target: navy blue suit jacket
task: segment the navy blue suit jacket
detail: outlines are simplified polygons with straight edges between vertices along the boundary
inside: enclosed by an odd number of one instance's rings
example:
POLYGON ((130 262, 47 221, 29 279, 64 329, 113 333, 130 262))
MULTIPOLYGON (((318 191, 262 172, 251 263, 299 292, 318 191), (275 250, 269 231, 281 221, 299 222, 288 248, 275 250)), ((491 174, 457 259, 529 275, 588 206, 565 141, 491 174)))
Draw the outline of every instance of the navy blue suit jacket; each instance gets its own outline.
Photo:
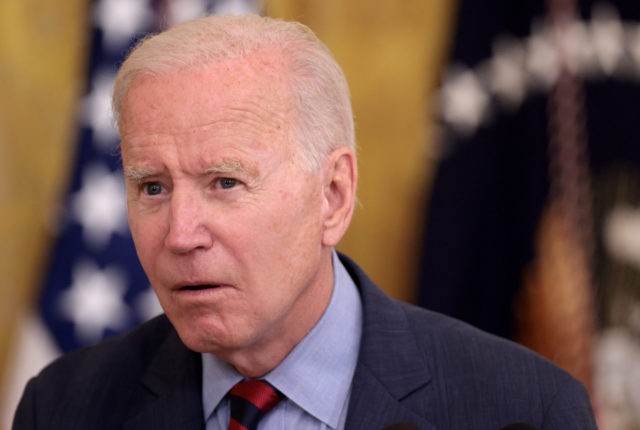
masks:
MULTIPOLYGON (((364 311, 363 334, 358 363, 354 377, 346 427, 350 429, 376 430, 396 422, 409 422, 421 429, 500 429, 510 424, 523 422, 540 429, 596 429, 587 393, 579 383, 563 371, 522 347, 479 331, 458 321, 388 298, 348 257, 340 257, 360 290, 364 311)), ((160 316, 126 335, 109 340, 93 347, 69 354, 51 364, 27 385, 14 419, 14 430, 47 429, 155 429, 204 429, 201 401, 201 357, 186 348, 165 316, 160 316)))

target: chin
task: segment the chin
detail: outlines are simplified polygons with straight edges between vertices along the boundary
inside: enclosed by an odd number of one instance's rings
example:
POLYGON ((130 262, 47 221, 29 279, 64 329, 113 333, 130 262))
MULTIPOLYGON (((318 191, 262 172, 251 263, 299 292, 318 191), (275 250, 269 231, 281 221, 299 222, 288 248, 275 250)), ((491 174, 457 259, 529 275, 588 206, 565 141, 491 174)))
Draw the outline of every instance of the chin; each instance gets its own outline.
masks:
POLYGON ((205 336, 201 331, 199 334, 197 329, 191 328, 187 330, 182 330, 177 328, 178 335, 183 343, 191 350, 200 353, 212 353, 216 350, 223 348, 218 341, 213 340, 209 336, 205 336))
POLYGON ((234 341, 231 336, 219 327, 210 321, 206 321, 189 319, 175 322, 170 318, 182 342, 191 350, 200 353, 210 353, 217 354, 223 351, 235 349, 234 341))

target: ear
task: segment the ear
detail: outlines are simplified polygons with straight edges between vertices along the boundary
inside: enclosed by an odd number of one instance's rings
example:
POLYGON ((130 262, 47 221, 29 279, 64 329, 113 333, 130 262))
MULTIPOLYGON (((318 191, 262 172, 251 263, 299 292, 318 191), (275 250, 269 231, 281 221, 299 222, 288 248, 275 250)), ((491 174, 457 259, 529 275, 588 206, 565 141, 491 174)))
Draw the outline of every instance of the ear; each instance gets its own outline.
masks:
POLYGON ((335 150, 328 156, 324 166, 324 185, 323 194, 324 222, 323 245, 333 247, 341 240, 348 227, 351 220, 355 204, 357 183, 357 166, 355 154, 350 148, 343 147, 335 150))

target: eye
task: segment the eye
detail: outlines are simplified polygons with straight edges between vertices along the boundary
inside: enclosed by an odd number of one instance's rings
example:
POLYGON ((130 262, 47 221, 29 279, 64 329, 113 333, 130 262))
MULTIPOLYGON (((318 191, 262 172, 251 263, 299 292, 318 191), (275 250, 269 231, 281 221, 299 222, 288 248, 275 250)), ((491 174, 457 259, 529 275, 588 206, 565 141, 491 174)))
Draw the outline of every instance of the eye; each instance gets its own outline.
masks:
POLYGON ((231 178, 220 178, 218 181, 219 186, 223 189, 230 189, 234 187, 238 184, 238 180, 231 178))
POLYGON ((149 195, 158 195, 162 193, 163 189, 161 184, 157 182, 151 182, 143 185, 144 192, 149 195))

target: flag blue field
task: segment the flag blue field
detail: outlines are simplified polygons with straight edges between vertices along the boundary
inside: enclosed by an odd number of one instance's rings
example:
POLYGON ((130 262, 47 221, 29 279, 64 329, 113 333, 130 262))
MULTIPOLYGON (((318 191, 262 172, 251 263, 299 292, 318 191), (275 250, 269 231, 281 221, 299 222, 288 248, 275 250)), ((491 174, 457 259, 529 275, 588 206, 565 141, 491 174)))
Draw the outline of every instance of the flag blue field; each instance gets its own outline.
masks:
MULTIPOLYGON (((636 428, 640 425, 640 346, 640 144, 637 112, 640 96, 640 3, 634 0, 531 0, 523 2, 504 0, 461 0, 449 59, 440 90, 439 109, 442 152, 432 186, 422 254, 420 305, 455 316, 496 335, 522 340, 522 292, 537 281, 539 286, 551 278, 530 277, 539 268, 575 262, 568 255, 580 251, 589 256, 587 269, 595 281, 582 296, 568 294, 567 308, 586 302, 580 309, 592 315, 567 314, 567 324, 556 324, 544 341, 585 319, 595 319, 598 330, 593 341, 593 350, 572 361, 593 359, 593 394, 603 429, 636 428), (552 255, 539 238, 549 239, 549 220, 561 195, 574 198, 574 209, 592 222, 576 223, 554 232, 555 245, 569 236, 568 231, 591 237, 584 247, 568 247, 552 255), (552 19, 560 10, 576 12, 560 26, 552 19), (557 142, 563 140, 581 143, 559 149, 557 142)), ((567 279, 553 278, 549 290, 559 292, 581 276, 581 266, 568 264, 567 279)), ((543 326, 553 318, 541 308, 532 325, 543 326)), ((558 350, 546 354, 553 360, 564 355, 558 350)), ((580 339, 564 339, 565 346, 577 343, 580 339)))

